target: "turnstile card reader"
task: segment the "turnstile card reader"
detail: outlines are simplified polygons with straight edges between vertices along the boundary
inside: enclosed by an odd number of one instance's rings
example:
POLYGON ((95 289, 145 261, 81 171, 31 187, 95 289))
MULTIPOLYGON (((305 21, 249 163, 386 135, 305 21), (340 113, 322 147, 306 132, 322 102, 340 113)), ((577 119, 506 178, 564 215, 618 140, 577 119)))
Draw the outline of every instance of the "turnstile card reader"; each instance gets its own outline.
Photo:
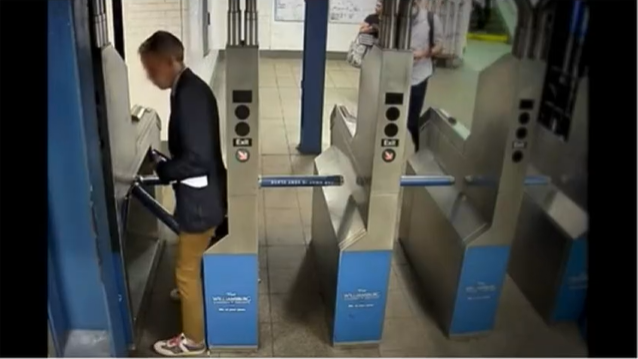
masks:
POLYGON ((226 49, 226 150, 228 213, 229 233, 207 250, 203 258, 206 336, 209 349, 256 349, 258 345, 258 215, 258 191, 260 162, 259 123, 259 51, 256 33, 256 0, 246 1, 244 41, 240 40, 241 28, 241 11, 238 0, 229 2, 228 18, 229 22, 228 44, 226 49))
POLYGON ((382 335, 396 221, 399 202, 412 64, 412 51, 391 50, 374 47, 366 56, 361 72, 359 113, 355 121, 343 107, 337 106, 332 114, 332 145, 315 159, 315 173, 319 175, 341 173, 345 181, 341 187, 315 187, 313 194, 312 234, 311 247, 318 266, 324 298, 333 314, 331 321, 332 342, 335 346, 379 343, 382 335))

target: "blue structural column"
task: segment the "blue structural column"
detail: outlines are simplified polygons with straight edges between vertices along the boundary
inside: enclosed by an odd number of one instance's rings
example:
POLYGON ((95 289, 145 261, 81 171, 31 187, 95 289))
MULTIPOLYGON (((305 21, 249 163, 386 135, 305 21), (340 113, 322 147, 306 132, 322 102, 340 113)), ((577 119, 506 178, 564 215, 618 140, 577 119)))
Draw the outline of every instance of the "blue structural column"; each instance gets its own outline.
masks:
MULTIPOLYGON (((105 214, 104 187, 93 179, 102 177, 99 153, 99 140, 96 129, 95 114, 88 116, 91 110, 83 100, 83 90, 94 94, 91 84, 83 83, 78 53, 90 50, 90 40, 79 35, 72 1, 53 1, 48 4, 48 227, 48 318, 57 356, 127 356, 126 330, 118 302, 119 298, 114 276, 110 245, 110 235, 105 214)), ((86 13, 82 30, 87 30, 90 23, 86 13)), ((86 8, 86 2, 79 6, 75 10, 86 8)))
POLYGON ((301 120, 299 152, 306 154, 320 154, 322 149, 322 130, 326 53, 328 26, 329 0, 306 0, 305 7, 304 40, 302 87, 301 120))

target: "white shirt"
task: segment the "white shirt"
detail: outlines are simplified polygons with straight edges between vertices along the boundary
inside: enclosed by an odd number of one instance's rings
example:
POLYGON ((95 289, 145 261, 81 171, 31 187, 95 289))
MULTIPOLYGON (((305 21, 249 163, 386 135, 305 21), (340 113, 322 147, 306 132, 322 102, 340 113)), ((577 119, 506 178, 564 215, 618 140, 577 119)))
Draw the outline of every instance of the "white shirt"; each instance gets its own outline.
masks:
MULTIPOLYGON (((428 23, 428 10, 420 8, 418 13, 412 21, 411 36, 411 48, 413 51, 420 50, 429 50, 430 46, 430 38, 429 40, 430 27, 428 23)), ((422 59, 414 61, 412 75, 412 86, 419 84, 431 76, 433 72, 432 58, 422 58, 422 59)), ((438 15, 434 14, 433 18, 434 32, 434 45, 442 44, 444 39, 443 28, 438 15)))

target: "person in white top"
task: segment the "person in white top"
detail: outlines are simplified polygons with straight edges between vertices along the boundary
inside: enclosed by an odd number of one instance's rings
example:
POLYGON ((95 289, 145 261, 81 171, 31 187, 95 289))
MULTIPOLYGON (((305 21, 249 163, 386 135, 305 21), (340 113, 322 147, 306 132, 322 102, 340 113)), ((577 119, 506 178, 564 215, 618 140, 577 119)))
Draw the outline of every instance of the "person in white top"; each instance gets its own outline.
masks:
POLYGON ((419 148, 419 119, 423 106, 428 84, 428 80, 433 73, 433 63, 432 58, 442 53, 444 36, 443 35, 443 28, 439 17, 434 13, 429 14, 429 11, 425 8, 420 6, 418 0, 413 0, 412 9, 411 46, 414 56, 412 80, 407 126, 413 140, 417 152, 419 148))

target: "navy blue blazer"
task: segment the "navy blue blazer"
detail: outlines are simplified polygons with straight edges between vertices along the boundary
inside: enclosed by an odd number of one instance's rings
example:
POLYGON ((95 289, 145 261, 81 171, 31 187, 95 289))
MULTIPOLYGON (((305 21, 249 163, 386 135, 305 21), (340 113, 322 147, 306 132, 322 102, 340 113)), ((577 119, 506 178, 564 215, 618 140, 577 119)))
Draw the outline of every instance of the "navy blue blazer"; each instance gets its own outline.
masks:
POLYGON ((221 147, 220 128, 220 118, 216 99, 209 85, 196 75, 189 69, 185 69, 178 80, 170 101, 171 111, 168 127, 168 146, 171 156, 168 161, 158 164, 156 171, 160 179, 166 182, 175 182, 174 187, 176 199, 175 217, 182 231, 193 233, 203 232, 222 223, 225 216, 227 205, 227 172, 223 162, 221 147), (181 183, 179 181, 200 176, 208 176, 208 186, 201 188, 194 188, 181 183))

